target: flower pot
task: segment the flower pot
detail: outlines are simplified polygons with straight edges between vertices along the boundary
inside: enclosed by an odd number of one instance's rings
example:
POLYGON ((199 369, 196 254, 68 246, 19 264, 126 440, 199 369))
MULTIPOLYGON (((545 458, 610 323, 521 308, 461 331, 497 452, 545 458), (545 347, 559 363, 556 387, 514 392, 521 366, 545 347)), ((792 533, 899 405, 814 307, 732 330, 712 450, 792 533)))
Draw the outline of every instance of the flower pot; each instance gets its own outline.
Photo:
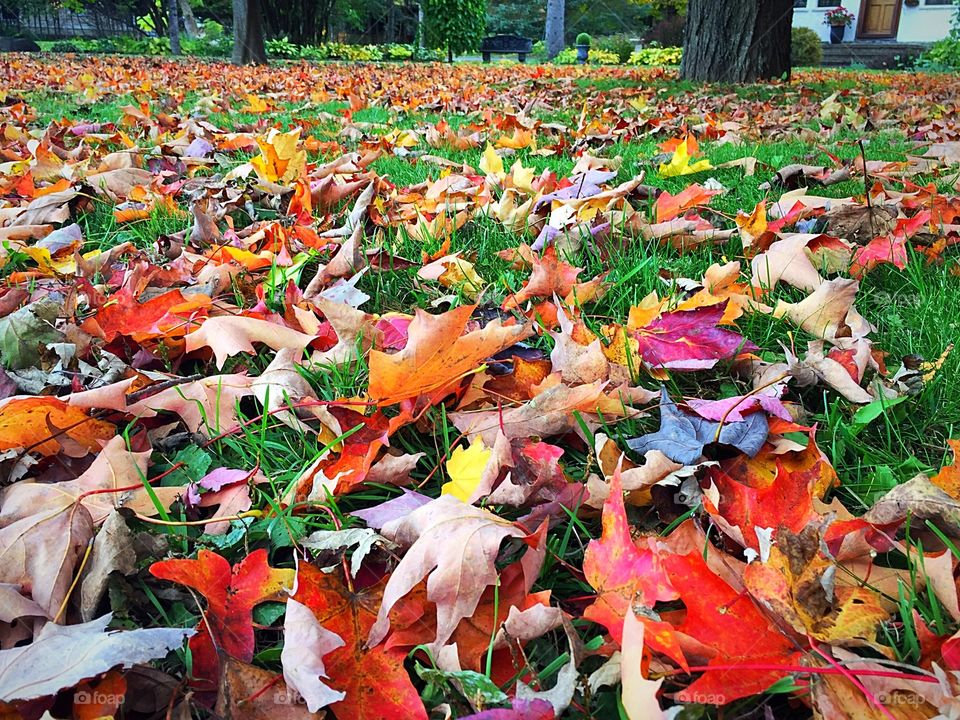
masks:
POLYGON ((846 25, 830 25, 830 40, 832 44, 841 44, 845 35, 846 25))
POLYGON ((589 53, 589 45, 576 45, 577 55, 577 64, 584 64, 587 62, 589 53))

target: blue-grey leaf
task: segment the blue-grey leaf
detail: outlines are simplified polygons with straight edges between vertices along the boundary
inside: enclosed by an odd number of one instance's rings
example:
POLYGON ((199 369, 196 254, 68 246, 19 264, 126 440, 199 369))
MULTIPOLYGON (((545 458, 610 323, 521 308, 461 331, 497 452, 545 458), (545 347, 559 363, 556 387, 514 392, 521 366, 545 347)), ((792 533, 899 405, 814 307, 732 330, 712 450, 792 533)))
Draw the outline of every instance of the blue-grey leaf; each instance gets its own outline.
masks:
POLYGON ((751 457, 757 454, 766 440, 769 427, 766 415, 762 412, 750 414, 741 422, 720 424, 682 411, 670 398, 665 388, 661 388, 661 423, 659 431, 626 441, 629 447, 636 452, 643 454, 651 450, 658 450, 675 462, 687 465, 695 464, 701 457, 705 446, 716 442, 734 447, 751 457))

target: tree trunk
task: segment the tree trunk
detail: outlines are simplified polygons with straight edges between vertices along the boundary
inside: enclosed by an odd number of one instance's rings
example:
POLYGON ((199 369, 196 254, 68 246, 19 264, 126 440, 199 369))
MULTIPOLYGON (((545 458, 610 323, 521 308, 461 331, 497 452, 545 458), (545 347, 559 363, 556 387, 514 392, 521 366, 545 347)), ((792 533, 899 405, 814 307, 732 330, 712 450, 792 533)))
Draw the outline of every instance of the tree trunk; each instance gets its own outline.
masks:
POLYGON ((266 64, 267 60, 259 0, 233 0, 233 22, 234 42, 232 60, 234 64, 266 64))
POLYGON ((417 9, 418 7, 417 30, 417 40, 419 48, 424 49, 425 47, 425 18, 423 4, 418 2, 417 9))
POLYGON ((552 60, 564 49, 565 19, 565 0, 547 0, 547 4, 545 28, 545 42, 548 59, 552 60))
POLYGON ((168 27, 171 51, 174 56, 179 56, 181 53, 179 31, 179 13, 178 0, 167 0, 168 12, 168 27))
POLYGON ((187 37, 191 39, 197 39, 200 34, 199 27, 194 14, 188 0, 180 0, 180 14, 183 18, 184 28, 187 37))
POLYGON ((689 0, 684 40, 681 76, 686 80, 714 82, 748 82, 778 78, 789 79, 791 63, 791 34, 794 0, 689 0))

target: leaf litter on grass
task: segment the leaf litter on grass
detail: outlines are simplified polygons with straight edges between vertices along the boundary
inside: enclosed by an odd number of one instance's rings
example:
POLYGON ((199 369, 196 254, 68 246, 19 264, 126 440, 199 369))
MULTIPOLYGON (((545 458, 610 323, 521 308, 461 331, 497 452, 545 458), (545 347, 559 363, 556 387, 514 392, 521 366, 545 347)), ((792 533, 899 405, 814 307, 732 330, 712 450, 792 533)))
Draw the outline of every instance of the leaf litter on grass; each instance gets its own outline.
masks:
POLYGON ((4 95, 0 215, 0 605, 2 609, 0 703, 9 717, 148 717, 166 713, 335 718, 478 717, 675 717, 683 709, 701 716, 956 717, 960 703, 960 614, 957 581, 960 490, 945 456, 958 402, 949 389, 957 367, 944 333, 904 328, 912 354, 898 357, 877 340, 889 322, 866 301, 881 276, 956 297, 958 224, 956 88, 947 77, 906 75, 805 72, 775 93, 682 87, 661 70, 413 65, 243 68, 108 58, 39 59, 9 54, 0 63, 15 83, 4 95), (859 451, 859 466, 883 456, 890 483, 864 495, 843 461, 859 451), (91 123, 35 111, 71 99, 91 105, 91 123), (64 642, 84 645, 68 669, 51 673, 51 656, 64 642), (936 431, 909 438, 900 430, 922 417, 936 431))

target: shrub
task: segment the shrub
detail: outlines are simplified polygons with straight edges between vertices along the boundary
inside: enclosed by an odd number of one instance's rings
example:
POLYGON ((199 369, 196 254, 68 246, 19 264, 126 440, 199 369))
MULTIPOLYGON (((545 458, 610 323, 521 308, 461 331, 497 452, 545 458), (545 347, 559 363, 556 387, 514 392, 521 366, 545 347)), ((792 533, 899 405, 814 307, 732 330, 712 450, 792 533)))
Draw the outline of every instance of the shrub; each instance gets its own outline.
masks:
POLYGON ((56 41, 50 47, 50 51, 56 53, 72 53, 81 52, 80 48, 72 42, 68 41, 56 41))
POLYGON ((628 62, 634 47, 633 43, 624 33, 603 38, 596 40, 596 47, 602 50, 616 54, 618 56, 620 65, 628 62))
POLYGON ((586 33, 580 33, 576 36, 575 45, 590 45, 592 39, 590 35, 586 33))
POLYGON ((955 69, 960 69, 960 37, 952 35, 936 42, 928 50, 923 53, 917 64, 925 69, 940 69, 944 70, 955 69))
POLYGON ((293 59, 301 56, 301 49, 295 44, 289 41, 287 37, 268 39, 265 44, 267 53, 269 56, 277 58, 293 59))
POLYGON ((639 51, 632 53, 629 59, 629 64, 635 64, 657 66, 674 66, 679 65, 682 59, 682 47, 658 47, 654 46, 645 48, 639 51))
POLYGON ((792 31, 791 61, 793 66, 818 66, 822 63, 823 53, 821 41, 817 33, 810 28, 796 27, 792 31))
POLYGON ((655 43, 661 46, 666 47, 682 46, 685 23, 685 17, 678 15, 665 17, 653 25, 650 29, 644 36, 644 42, 649 45, 655 43))
MULTIPOLYGON (((596 48, 590 48, 588 55, 588 63, 594 65, 614 65, 619 64, 619 58, 616 54, 596 48)), ((577 52, 575 48, 566 48, 558 54, 554 60, 555 63, 563 65, 571 65, 577 63, 577 52)))

